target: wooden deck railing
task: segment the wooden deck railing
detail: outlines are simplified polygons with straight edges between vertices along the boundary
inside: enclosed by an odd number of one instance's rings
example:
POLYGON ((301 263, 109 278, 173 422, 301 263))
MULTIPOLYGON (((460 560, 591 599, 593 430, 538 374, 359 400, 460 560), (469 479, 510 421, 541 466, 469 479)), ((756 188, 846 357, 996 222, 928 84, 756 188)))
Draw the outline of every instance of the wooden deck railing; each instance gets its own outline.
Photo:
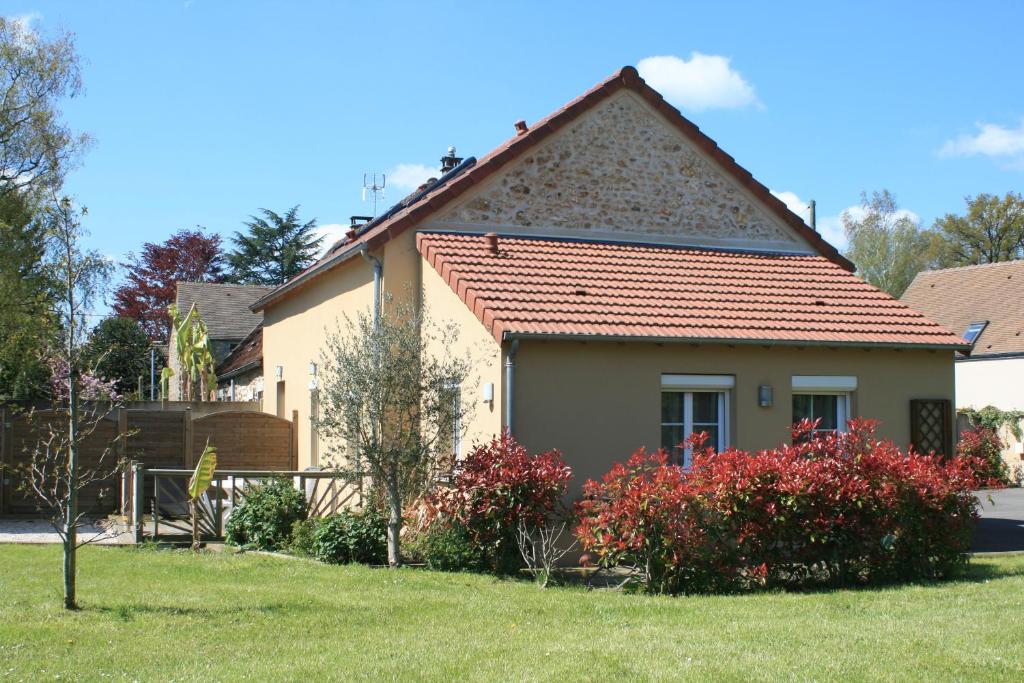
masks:
MULTIPOLYGON (((220 541, 224 539, 225 522, 233 509, 244 500, 248 488, 253 484, 272 479, 288 479, 306 497, 309 517, 322 517, 334 514, 345 508, 361 507, 363 501, 361 485, 353 483, 337 472, 315 471, 220 470, 216 472, 208 490, 198 504, 200 536, 203 541, 220 541)), ((190 540, 192 531, 186 488, 193 471, 185 469, 148 469, 142 463, 134 462, 122 474, 120 511, 129 521, 137 542, 152 540, 190 540)))

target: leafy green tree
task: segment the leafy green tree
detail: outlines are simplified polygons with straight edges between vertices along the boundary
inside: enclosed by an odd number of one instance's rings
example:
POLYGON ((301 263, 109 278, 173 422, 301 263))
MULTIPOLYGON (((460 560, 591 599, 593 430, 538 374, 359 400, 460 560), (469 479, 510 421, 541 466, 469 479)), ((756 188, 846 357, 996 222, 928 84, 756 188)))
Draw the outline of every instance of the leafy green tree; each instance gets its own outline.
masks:
POLYGON ((48 350, 56 343, 57 321, 52 311, 54 300, 54 284, 45 267, 45 227, 31 197, 24 190, 0 194, 0 278, 0 399, 29 400, 42 399, 48 395, 50 373, 47 361, 48 350))
POLYGON ((134 319, 123 317, 111 317, 101 321, 91 332, 84 354, 99 376, 115 382, 115 387, 119 393, 126 394, 140 390, 138 378, 143 377, 143 385, 147 387, 148 377, 149 340, 141 325, 134 319))
POLYGON ((80 68, 72 34, 65 32, 48 41, 20 22, 0 16, 0 195, 20 190, 41 191, 56 191, 61 186, 65 173, 75 165, 82 150, 89 142, 88 136, 75 134, 62 123, 57 105, 60 100, 77 96, 81 91, 80 68))
POLYGON ((282 215, 268 209, 259 209, 263 217, 251 216, 251 220, 245 223, 247 233, 237 232, 232 239, 236 249, 227 255, 227 262, 230 269, 230 280, 237 283, 265 285, 281 285, 301 272, 315 261, 323 238, 315 237, 316 219, 303 223, 298 218, 298 206, 294 206, 282 215))
POLYGON ((931 232, 921 228, 917 219, 911 214, 900 210, 894 196, 887 189, 870 195, 862 193, 860 212, 844 211, 841 220, 849 244, 845 254, 856 266, 858 275, 873 285, 897 298, 902 295, 917 273, 929 267, 935 260, 934 237, 931 232))
POLYGON ((976 265, 1024 258, 1024 198, 1020 193, 1009 192, 1003 197, 982 193, 973 198, 965 197, 967 210, 965 215, 948 214, 937 220, 934 229, 941 239, 940 263, 944 266, 976 265))

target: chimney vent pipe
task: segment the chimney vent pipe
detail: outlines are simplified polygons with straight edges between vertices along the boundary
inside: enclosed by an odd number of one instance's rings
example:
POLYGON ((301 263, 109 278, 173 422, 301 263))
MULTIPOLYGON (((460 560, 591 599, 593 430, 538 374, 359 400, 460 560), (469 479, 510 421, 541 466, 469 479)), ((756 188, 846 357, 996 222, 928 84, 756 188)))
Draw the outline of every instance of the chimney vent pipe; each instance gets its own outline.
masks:
POLYGON ((521 119, 521 120, 516 121, 514 125, 517 135, 522 135, 528 132, 528 127, 526 121, 521 119))
POLYGON ((499 253, 498 236, 496 232, 491 232, 484 235, 488 248, 492 255, 498 255, 499 253))

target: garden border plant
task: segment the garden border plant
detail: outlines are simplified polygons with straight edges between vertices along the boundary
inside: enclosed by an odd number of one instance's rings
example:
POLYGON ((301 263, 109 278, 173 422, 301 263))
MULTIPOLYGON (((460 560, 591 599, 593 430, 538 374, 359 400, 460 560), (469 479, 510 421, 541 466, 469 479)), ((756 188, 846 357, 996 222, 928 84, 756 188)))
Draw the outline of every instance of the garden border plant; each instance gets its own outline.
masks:
POLYGON ((586 482, 577 533, 584 550, 595 554, 601 566, 634 566, 646 591, 657 593, 688 593, 744 590, 775 586, 843 585, 936 579, 951 576, 966 563, 978 509, 971 490, 977 483, 970 458, 949 458, 901 452, 892 442, 875 438, 876 421, 851 420, 847 434, 812 434, 813 424, 805 421, 794 428, 794 443, 752 454, 732 448, 720 453, 700 447, 705 434, 693 437, 693 469, 688 473, 670 461, 669 453, 636 451, 626 463, 617 463, 601 481, 586 482))

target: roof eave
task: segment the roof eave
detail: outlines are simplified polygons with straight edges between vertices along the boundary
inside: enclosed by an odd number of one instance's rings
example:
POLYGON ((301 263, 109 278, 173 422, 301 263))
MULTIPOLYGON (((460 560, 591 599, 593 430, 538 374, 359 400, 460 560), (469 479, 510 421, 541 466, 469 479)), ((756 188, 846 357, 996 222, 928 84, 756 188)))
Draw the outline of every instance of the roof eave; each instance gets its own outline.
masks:
POLYGON ((262 358, 257 360, 252 361, 220 375, 217 376, 218 381, 227 380, 244 373, 250 370, 258 368, 262 366, 262 358))
POLYGON ((368 250, 368 246, 366 242, 355 243, 347 250, 341 253, 317 267, 303 273, 265 295, 251 305, 250 310, 257 312, 265 309, 267 305, 307 283, 314 278, 359 254, 368 250))
POLYGON ((517 333, 504 331, 501 335, 502 341, 510 341, 514 339, 528 340, 533 339, 540 340, 614 342, 644 342, 662 344, 721 344, 732 345, 841 348, 962 351, 968 345, 960 344, 938 344, 930 343, 914 344, 883 342, 855 342, 843 341, 763 339, 700 337, 667 337, 628 335, 553 334, 545 333, 517 333))

